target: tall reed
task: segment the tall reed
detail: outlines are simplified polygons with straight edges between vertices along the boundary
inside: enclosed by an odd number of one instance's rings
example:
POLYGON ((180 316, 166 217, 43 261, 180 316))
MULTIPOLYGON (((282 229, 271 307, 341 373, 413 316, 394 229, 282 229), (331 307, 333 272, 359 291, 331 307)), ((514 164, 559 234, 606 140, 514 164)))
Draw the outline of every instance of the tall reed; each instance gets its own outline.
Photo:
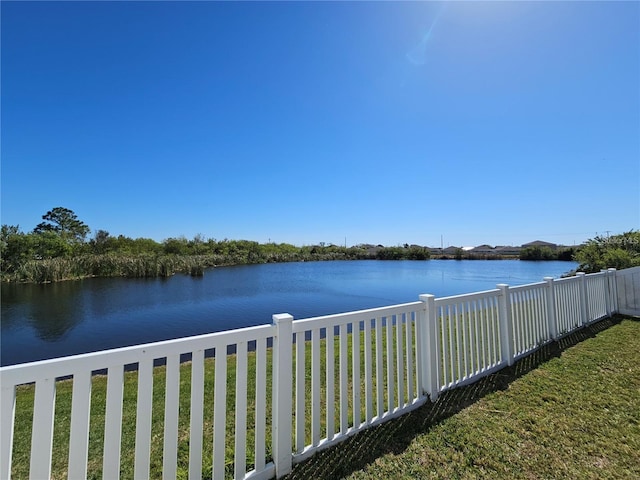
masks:
POLYGON ((290 251, 271 251, 265 248, 243 249, 230 249, 224 252, 212 252, 201 254, 163 254, 151 253, 129 254, 118 252, 98 254, 85 254, 75 256, 28 260, 14 270, 2 273, 2 281, 43 283, 92 277, 114 277, 137 278, 169 277, 177 273, 182 273, 194 276, 202 276, 207 268, 218 266, 289 262, 298 261, 318 261, 375 258, 362 249, 346 249, 334 247, 320 248, 303 247, 290 251))
POLYGON ((4 276, 5 280, 17 282, 44 283, 91 277, 115 277, 138 278, 169 277, 177 273, 183 273, 195 276, 202 276, 205 269, 222 263, 218 255, 199 255, 189 256, 167 255, 129 255, 103 254, 101 255, 87 255, 74 257, 32 260, 23 263, 16 271, 4 276))

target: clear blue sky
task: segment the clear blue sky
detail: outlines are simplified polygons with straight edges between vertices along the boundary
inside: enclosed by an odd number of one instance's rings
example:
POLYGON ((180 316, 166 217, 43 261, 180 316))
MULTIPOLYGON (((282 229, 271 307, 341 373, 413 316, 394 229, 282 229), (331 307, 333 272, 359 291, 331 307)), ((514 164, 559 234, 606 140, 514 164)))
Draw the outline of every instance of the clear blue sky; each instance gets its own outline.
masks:
POLYGON ((91 229, 159 240, 180 235, 311 244, 321 242, 441 245, 516 245, 537 239, 571 245, 605 232, 617 233, 640 228, 640 2, 386 2, 254 3, 180 2, 1 2, 2 222, 30 231, 46 211, 59 205, 73 210, 91 229))

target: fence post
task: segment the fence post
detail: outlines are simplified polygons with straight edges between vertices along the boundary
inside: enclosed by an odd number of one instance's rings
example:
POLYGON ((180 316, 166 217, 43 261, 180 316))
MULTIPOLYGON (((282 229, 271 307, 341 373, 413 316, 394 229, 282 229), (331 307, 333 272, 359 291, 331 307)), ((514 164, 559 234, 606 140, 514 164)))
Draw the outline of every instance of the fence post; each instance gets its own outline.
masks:
POLYGON ((427 306, 421 295, 420 298, 422 304, 417 313, 416 332, 417 364, 417 369, 418 373, 417 377, 418 385, 418 390, 421 395, 426 395, 430 393, 429 388, 429 369, 427 353, 428 355, 428 335, 427 306))
POLYGON ((611 317, 612 306, 611 305, 611 299, 609 283, 609 273, 607 269, 601 269, 600 271, 604 277, 604 287, 603 287, 605 299, 605 308, 607 317, 611 317))
POLYGON ((439 358, 437 346, 437 330, 435 299, 435 295, 423 294, 418 297, 423 304, 424 319, 423 324, 423 339, 421 343, 421 361, 423 364, 423 381, 426 389, 432 402, 436 401, 439 395, 439 358))
POLYGON ((608 280, 607 284, 608 286, 608 295, 610 299, 611 311, 611 315, 618 313, 618 308, 617 285, 617 272, 616 268, 609 268, 607 276, 608 280))
POLYGON ((292 466, 292 390, 293 386, 292 379, 293 375, 292 348, 293 337, 292 328, 293 315, 288 314, 276 314, 272 316, 276 329, 273 348, 273 376, 272 415, 273 419, 272 434, 273 456, 276 472, 276 477, 279 478, 291 472, 292 466))
POLYGON ((577 272, 576 275, 579 279, 580 284, 580 297, 581 319, 581 327, 587 324, 589 320, 588 301, 587 297, 586 276, 585 272, 577 272))
POLYGON ((556 315, 555 298, 555 294, 554 277, 544 277, 544 280, 547 284, 547 312, 549 331, 552 340, 557 340, 558 334, 557 320, 556 315))
POLYGON ((513 365, 514 361, 513 346, 513 326, 512 322, 509 286, 506 284, 498 284, 497 286, 501 291, 499 298, 499 312, 500 334, 500 340, 502 360, 504 362, 509 366, 513 365))

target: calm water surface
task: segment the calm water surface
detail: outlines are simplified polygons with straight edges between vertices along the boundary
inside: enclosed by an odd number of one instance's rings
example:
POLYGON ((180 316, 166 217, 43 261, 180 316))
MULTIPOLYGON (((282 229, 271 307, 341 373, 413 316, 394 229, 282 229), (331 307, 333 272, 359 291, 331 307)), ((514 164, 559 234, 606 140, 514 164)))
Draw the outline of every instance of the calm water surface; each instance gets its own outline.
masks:
POLYGON ((291 313, 295 319, 415 301, 421 293, 431 293, 438 297, 491 289, 498 283, 517 285, 541 281, 544 276, 558 277, 578 265, 571 262, 527 262, 515 260, 480 261, 431 260, 427 261, 360 261, 271 264, 215 268, 207 270, 202 278, 179 275, 166 279, 90 279, 43 285, 2 284, 1 321, 1 365, 7 365, 99 350, 269 323, 273 313, 291 313))

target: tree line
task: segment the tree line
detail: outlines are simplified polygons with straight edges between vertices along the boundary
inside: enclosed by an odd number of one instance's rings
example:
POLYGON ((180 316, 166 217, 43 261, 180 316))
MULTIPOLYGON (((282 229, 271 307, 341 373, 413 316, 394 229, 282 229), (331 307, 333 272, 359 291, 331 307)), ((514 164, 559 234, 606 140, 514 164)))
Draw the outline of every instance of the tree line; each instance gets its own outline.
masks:
POLYGON ((597 236, 589 240, 579 248, 575 255, 575 260, 580 263, 578 270, 587 273, 591 273, 598 272, 604 269, 611 268, 621 269, 640 266, 640 231, 634 231, 632 230, 624 233, 610 236, 597 236))
POLYGON ((72 210, 57 206, 42 216, 43 221, 31 231, 23 232, 19 226, 2 225, 0 235, 0 274, 3 281, 40 283, 96 276, 109 277, 118 276, 135 278, 146 277, 167 277, 179 272, 198 276, 203 274, 204 269, 215 266, 304 261, 371 259, 429 259, 428 249, 419 247, 380 247, 373 251, 362 245, 350 247, 323 244, 300 247, 285 243, 262 243, 246 240, 218 240, 197 235, 191 239, 183 237, 172 237, 159 242, 149 238, 132 238, 122 235, 112 236, 107 230, 98 230, 89 238, 90 228, 72 210))
POLYGON ((519 256, 520 260, 551 260, 570 261, 574 260, 578 249, 577 247, 571 247, 552 249, 547 246, 530 246, 522 249, 519 256))
MULTIPOLYGON (((430 258, 430 250, 425 247, 404 245, 393 247, 362 245, 349 247, 323 244, 300 247, 285 243, 262 243, 246 240, 218 240, 197 235, 193 238, 172 237, 159 242, 149 238, 132 238, 122 235, 112 236, 107 230, 98 230, 88 239, 91 229, 72 210, 57 206, 42 216, 42 221, 32 231, 24 232, 18 226, 2 225, 0 232, 0 278, 4 281, 40 283, 97 276, 104 277, 167 277, 179 272, 197 276, 202 275, 206 268, 218 266, 299 261, 346 260, 376 259, 381 260, 425 260, 430 258)), ((589 273, 612 267, 620 269, 640 265, 640 231, 630 231, 622 234, 604 237, 597 236, 580 247, 554 251, 546 247, 528 247, 519 254, 521 260, 574 260, 580 264, 578 270, 589 273)))

